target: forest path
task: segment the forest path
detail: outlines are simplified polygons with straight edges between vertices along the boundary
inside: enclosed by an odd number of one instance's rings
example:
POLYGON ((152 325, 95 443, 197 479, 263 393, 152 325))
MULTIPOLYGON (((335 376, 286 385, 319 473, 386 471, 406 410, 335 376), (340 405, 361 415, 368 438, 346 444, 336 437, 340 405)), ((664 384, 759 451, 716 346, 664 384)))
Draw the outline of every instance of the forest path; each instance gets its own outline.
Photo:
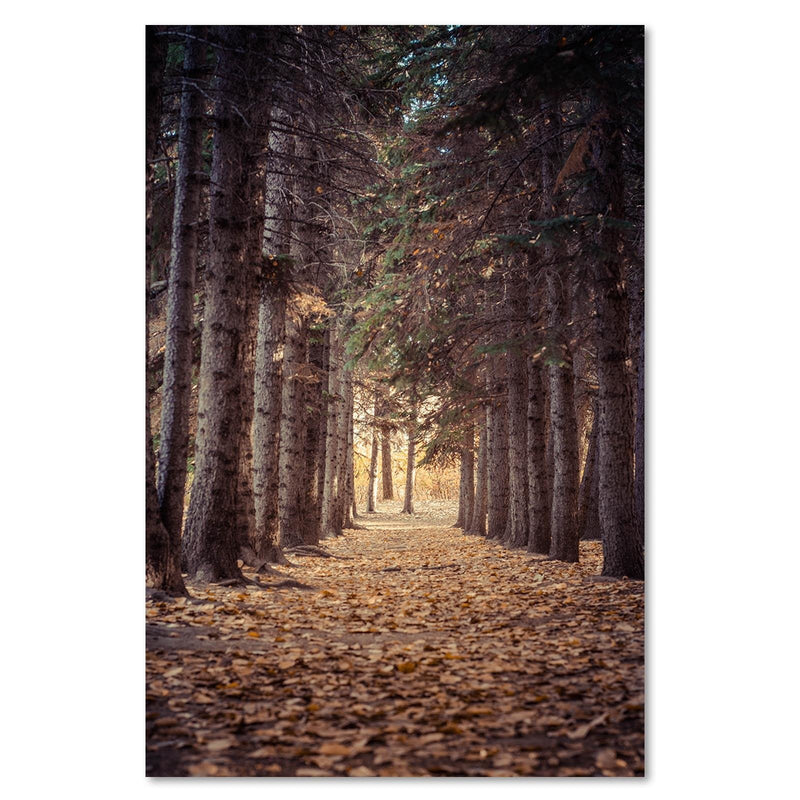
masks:
POLYGON ((284 575, 311 586, 313 590, 188 586, 196 602, 148 600, 147 774, 156 775, 643 775, 643 585, 632 581, 596 581, 601 559, 599 543, 582 543, 580 565, 545 561, 449 527, 456 518, 451 506, 422 502, 417 516, 383 513, 357 519, 366 528, 321 544, 337 558, 292 557, 293 566, 279 568, 284 575))

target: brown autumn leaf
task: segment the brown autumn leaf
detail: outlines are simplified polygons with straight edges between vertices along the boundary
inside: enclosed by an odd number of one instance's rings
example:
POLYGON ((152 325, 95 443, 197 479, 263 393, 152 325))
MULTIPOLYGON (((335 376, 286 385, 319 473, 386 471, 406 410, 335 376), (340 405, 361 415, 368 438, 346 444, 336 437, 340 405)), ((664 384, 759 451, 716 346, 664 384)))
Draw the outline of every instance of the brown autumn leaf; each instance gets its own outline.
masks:
MULTIPOLYGON (((641 585, 634 582, 592 582, 602 562, 601 544, 581 541, 579 564, 539 561, 532 567, 527 552, 501 550, 497 544, 450 529, 435 505, 422 502, 414 519, 381 513, 364 521, 373 529, 349 531, 345 537, 325 541, 323 548, 337 558, 307 557, 274 568, 286 578, 315 587, 315 591, 188 587, 199 603, 148 602, 147 719, 148 762, 169 752, 171 762, 154 760, 156 770, 169 762, 179 774, 299 775, 382 775, 535 775, 642 774, 643 614, 641 585), (599 726, 615 760, 595 749, 575 750, 599 726), (224 765, 192 761, 200 751, 226 759, 224 765)), ((245 576, 258 577, 245 565, 245 576)))

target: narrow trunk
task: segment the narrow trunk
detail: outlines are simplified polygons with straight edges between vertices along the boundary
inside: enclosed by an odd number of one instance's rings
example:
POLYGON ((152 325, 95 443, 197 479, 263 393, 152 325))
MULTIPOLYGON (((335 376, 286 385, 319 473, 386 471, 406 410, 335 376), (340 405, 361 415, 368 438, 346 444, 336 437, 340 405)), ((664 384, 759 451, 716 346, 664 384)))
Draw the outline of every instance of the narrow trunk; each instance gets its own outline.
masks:
POLYGON ((553 462, 554 466, 551 523, 551 543, 550 556, 555 559, 570 562, 577 562, 579 555, 577 524, 578 454, 577 430, 574 405, 572 360, 567 335, 567 308, 562 276, 551 270, 547 277, 549 343, 547 355, 550 393, 550 428, 553 444, 553 462))
POLYGON ((527 455, 529 490, 529 536, 528 551, 542 554, 549 554, 551 542, 550 515, 550 483, 548 474, 545 431, 546 427, 545 405, 546 393, 544 371, 540 360, 529 359, 527 363, 528 390, 527 407, 527 438, 528 450, 527 455))
POLYGON ((412 418, 408 428, 408 440, 407 453, 406 476, 404 499, 404 503, 401 513, 414 514, 414 488, 415 482, 416 460, 415 448, 416 446, 416 415, 415 410, 412 410, 412 418))
POLYGON ((304 446, 305 442, 304 386, 301 378, 305 360, 305 340, 302 321, 293 313, 287 313, 283 373, 283 389, 280 431, 279 456, 279 490, 280 544, 283 549, 304 544, 304 509, 303 505, 305 472, 304 446))
MULTIPOLYGON (((293 144, 291 135, 273 130, 269 135, 269 155, 264 180, 264 219, 261 270, 258 292, 259 299, 254 381, 254 414, 251 432, 253 454, 253 489, 255 517, 252 545, 256 558, 271 562, 284 561, 279 546, 279 448, 286 307, 286 286, 290 271, 285 261, 290 254, 292 208, 287 171, 293 144)), ((286 115, 278 107, 273 112, 277 122, 285 122, 286 115)))
POLYGON ((250 70, 240 28, 219 28, 221 43, 218 59, 211 185, 209 262, 205 274, 206 294, 202 337, 195 475, 187 517, 184 540, 188 572, 197 580, 203 582, 242 577, 237 563, 238 547, 236 536, 236 493, 238 481, 239 431, 242 381, 240 355, 243 322, 241 312, 243 291, 246 285, 246 266, 243 262, 248 208, 246 197, 249 184, 245 166, 246 158, 247 125, 237 105, 240 101, 240 76, 250 70))
MULTIPOLYGON (((379 440, 377 422, 372 426, 372 435, 367 494, 367 505, 366 509, 367 513, 375 513, 377 502, 377 476, 378 466, 379 440)), ((374 409, 376 419, 379 411, 379 402, 376 397, 374 409)))
POLYGON ((347 456, 348 434, 349 427, 348 418, 349 405, 348 400, 353 378, 351 369, 343 365, 340 386, 340 402, 338 408, 336 430, 336 486, 333 517, 331 531, 333 535, 341 535, 346 519, 347 487, 348 460, 347 456))
POLYGON ((169 269, 159 457, 158 490, 161 517, 170 538, 170 551, 174 570, 179 570, 189 438, 189 407, 191 398, 193 310, 202 173, 201 139, 203 128, 203 98, 198 86, 205 63, 206 45, 198 38, 203 36, 203 30, 189 26, 186 36, 178 143, 178 168, 176 173, 171 256, 169 269))
POLYGON ((487 427, 486 420, 487 414, 485 410, 481 416, 477 465, 475 484, 475 491, 469 525, 465 532, 486 536, 487 496, 488 492, 487 479, 487 427))
POLYGON ((305 385, 304 411, 306 428, 304 444, 304 455, 305 473, 303 490, 304 530, 304 540, 306 544, 317 544, 320 539, 321 507, 321 498, 318 494, 319 479, 318 474, 320 469, 324 469, 324 462, 320 465, 320 419, 323 404, 322 387, 323 363, 323 343, 321 333, 317 331, 310 331, 308 345, 308 375, 304 381, 305 385))
POLYGON ((541 272, 541 253, 533 248, 528 255, 528 283, 527 287, 528 321, 533 353, 526 361, 527 381, 527 460, 529 499, 529 528, 528 551, 541 554, 549 554, 551 541, 550 524, 550 479, 548 471, 546 398, 547 394, 545 372, 542 361, 541 338, 533 336, 536 322, 541 319, 541 294, 538 283, 541 272))
POLYGON ((237 511, 237 534, 240 558, 256 566, 250 543, 255 539, 255 509, 253 487, 253 466, 254 458, 251 434, 254 415, 254 383, 259 307, 259 298, 256 292, 257 282, 257 269, 260 263, 262 228, 254 224, 251 217, 251 225, 256 229, 248 234, 249 241, 245 265, 249 274, 249 278, 242 305, 242 316, 244 327, 241 343, 241 361, 242 379, 239 439, 239 451, 238 488, 236 497, 237 511))
POLYGON ((392 465, 390 430, 388 426, 383 426, 381 430, 381 462, 382 484, 382 500, 394 500, 393 486, 392 465))
POLYGON ((500 540, 504 539, 508 518, 509 486, 507 406, 506 390, 499 356, 494 356, 489 361, 491 373, 487 378, 491 399, 488 418, 488 479, 487 538, 500 540))
POLYGON ((351 529, 357 527, 352 519, 358 515, 355 499, 354 474, 354 452, 353 448, 354 442, 353 414, 354 404, 352 377, 348 384, 346 397, 347 407, 347 414, 346 418, 347 430, 346 469, 345 498, 344 502, 345 510, 345 520, 344 527, 351 529))
POLYGON ((461 449, 461 484, 460 498, 463 492, 463 499, 459 505, 463 505, 463 516, 460 526, 457 522, 456 527, 462 527, 466 532, 471 526, 475 495, 475 480, 474 469, 475 465, 474 448, 474 425, 470 424, 464 434, 463 445, 461 449))
MULTIPOLYGON (((149 310, 146 310, 145 328, 146 410, 145 442, 146 470, 145 478, 146 498, 145 540, 146 550, 146 578, 148 586, 176 596, 187 594, 180 569, 180 542, 173 542, 161 519, 155 473, 155 459, 151 431, 150 400, 152 393, 151 376, 146 364, 149 351, 149 310)), ((152 239, 152 163, 155 157, 158 132, 161 116, 161 88, 166 58, 166 43, 155 35, 156 29, 149 25, 146 29, 146 189, 146 239, 149 245, 152 239)), ((149 284, 150 266, 148 258, 145 268, 145 296, 149 297, 149 284)))
POLYGON ((505 543, 512 548, 527 548, 529 536, 529 500, 527 434, 528 398, 525 354, 520 343, 520 329, 526 319, 526 290, 521 276, 516 275, 508 282, 506 299, 507 331, 511 343, 507 354, 508 376, 508 454, 509 476, 509 508, 508 529, 505 543))
POLYGON ((259 297, 259 311, 256 353, 254 417, 252 430, 253 462, 253 489, 255 509, 255 526, 252 546, 257 558, 272 562, 281 561, 278 547, 279 527, 279 438, 282 401, 282 368, 284 344, 285 296, 275 285, 268 274, 262 277, 259 297))
POLYGON ((596 400, 593 404, 594 410, 589 435, 588 450, 578 495, 578 533, 581 540, 600 540, 602 531, 600 523, 598 503, 599 473, 597 466, 597 405, 596 400))
POLYGON ((636 249, 636 257, 629 268, 627 284, 630 292, 630 343, 630 357, 634 372, 633 381, 635 386, 634 463, 634 507, 640 540, 644 538, 645 500, 645 359, 644 242, 641 234, 636 249))
POLYGON ((338 327, 332 327, 329 332, 328 380, 327 395, 326 426, 326 441, 323 498, 321 512, 321 537, 325 538, 331 535, 336 535, 335 523, 336 515, 336 492, 339 408, 341 401, 341 355, 340 332, 338 327))

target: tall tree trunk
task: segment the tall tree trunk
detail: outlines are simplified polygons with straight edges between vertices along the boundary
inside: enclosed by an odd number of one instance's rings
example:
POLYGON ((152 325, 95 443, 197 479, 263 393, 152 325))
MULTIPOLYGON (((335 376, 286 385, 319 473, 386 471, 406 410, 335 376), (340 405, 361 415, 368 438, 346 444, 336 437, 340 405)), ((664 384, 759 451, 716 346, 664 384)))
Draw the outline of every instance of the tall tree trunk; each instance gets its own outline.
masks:
POLYGON ((189 26, 186 38, 178 142, 178 169, 176 174, 171 257, 169 270, 159 458, 158 489, 161 518, 169 535, 171 568, 177 574, 180 570, 180 553, 189 442, 189 408, 191 399, 193 308, 202 177, 201 139, 203 128, 203 99, 199 86, 205 64, 204 30, 189 26))
POLYGON ((416 466, 416 408, 412 406, 412 416, 408 426, 407 433, 408 437, 404 502, 401 513, 414 514, 414 493, 416 466))
POLYGON ((550 429, 553 442, 553 459, 554 467, 551 524, 551 543, 550 556, 555 559, 570 562, 577 562, 579 557, 577 521, 578 463, 578 445, 574 403, 572 358, 567 336, 567 311, 563 277, 550 270, 547 275, 548 315, 550 342, 547 355, 550 392, 550 429))
MULTIPOLYGON (((367 494, 367 504, 366 509, 367 513, 375 513, 377 502, 377 477, 378 465, 379 443, 378 428, 376 421, 372 427, 372 435, 367 494)), ((376 396, 374 407, 374 413, 376 420, 379 412, 379 401, 376 396)))
POLYGON ((332 535, 341 535, 346 521, 348 458, 348 439, 349 425, 348 416, 350 408, 348 400, 352 386, 353 375, 350 367, 343 363, 340 385, 340 402, 338 409, 336 429, 337 433, 336 442, 336 487, 333 518, 331 529, 332 535))
POLYGON ((388 425, 384 425, 381 429, 381 463, 382 485, 382 500, 394 500, 392 466, 391 441, 390 429, 388 425))
POLYGON ((323 372, 323 341, 319 332, 309 331, 308 344, 308 367, 310 373, 305 381, 305 393, 304 408, 306 429, 304 444, 304 452, 305 474, 303 491, 304 525, 304 540, 306 544, 317 544, 320 539, 321 507, 322 498, 318 494, 319 479, 318 472, 324 468, 324 462, 320 464, 321 445, 320 440, 320 419, 323 409, 322 380, 323 372))
POLYGON ((259 311, 256 353, 254 417, 252 430, 253 462, 253 489, 255 508, 255 527, 252 546, 257 558, 272 562, 282 561, 279 546, 279 438, 282 401, 282 364, 283 360, 286 299, 282 289, 276 287, 274 280, 267 274, 262 276, 259 297, 259 311))
POLYGON ((321 513, 321 538, 337 534, 336 524, 337 514, 337 488, 336 483, 338 471, 338 432, 339 410, 341 402, 341 333, 338 325, 330 328, 329 333, 328 382, 327 392, 326 439, 323 499, 321 513))
POLYGON ((628 308, 619 250, 619 229, 605 220, 623 216, 623 180, 620 137, 616 101, 611 91, 600 88, 596 112, 590 125, 590 155, 597 172, 596 199, 601 225, 599 253, 595 263, 595 273, 598 327, 598 373, 599 395, 598 464, 600 473, 599 496, 600 518, 603 531, 604 575, 644 579, 644 556, 642 534, 635 514, 633 459, 634 435, 633 397, 625 366, 627 351, 628 308))
MULTIPOLYGON (((150 401, 153 390, 150 372, 147 368, 150 334, 148 308, 145 323, 145 367, 146 371, 145 416, 145 447, 146 463, 145 486, 146 514, 145 525, 146 579, 149 586, 175 596, 187 594, 180 569, 180 542, 173 541, 163 523, 160 513, 155 473, 155 457, 153 447, 150 408, 150 401)), ((157 29, 153 26, 146 26, 146 151, 146 240, 149 248, 152 237, 152 194, 153 172, 152 165, 155 155, 161 116, 161 89, 166 59, 166 42, 156 35, 157 29)), ((145 297, 149 297, 150 252, 145 267, 145 297)))
POLYGON ((549 554, 551 542, 550 513, 550 483, 548 472, 546 445, 546 399, 545 372, 540 359, 528 359, 527 367, 528 454, 529 504, 529 534, 528 551, 541 554, 549 554))
POLYGON ((499 356, 495 355, 489 359, 490 374, 486 377, 491 399, 489 407, 488 442, 488 503, 487 538, 502 540, 505 535, 508 518, 509 487, 507 408, 507 401, 504 377, 499 356))
MULTIPOLYGON (((550 523, 551 483, 548 468, 547 439, 547 381, 542 359, 541 340, 532 336, 534 354, 526 360, 527 380, 527 458, 529 501, 529 528, 528 551, 541 554, 549 554, 551 541, 550 523)), ((533 333, 534 325, 541 317, 542 304, 537 280, 541 273, 541 253, 537 250, 530 250, 528 256, 528 281, 527 292, 529 333, 533 333)))
MULTIPOLYGON (((261 271, 258 292, 259 303, 256 342, 253 423, 251 433, 253 452, 253 491, 255 511, 255 523, 252 545, 256 558, 275 563, 284 561, 279 545, 279 448, 286 307, 286 288, 289 276, 288 259, 290 255, 292 206, 288 175, 293 146, 292 136, 284 132, 274 130, 269 133, 269 155, 264 182, 264 220, 261 271)), ((277 107, 272 112, 277 123, 285 122, 288 116, 277 107)))
POLYGON ((460 527, 465 531, 469 530, 473 511, 475 491, 475 482, 474 469, 475 465, 474 450, 474 425, 470 424, 465 431, 460 452, 460 478, 459 501, 459 516, 454 527, 460 527))
POLYGON ((210 255, 205 277, 206 295, 202 338, 195 475, 187 517, 184 540, 188 571, 198 582, 242 578, 237 562, 238 546, 236 535, 236 497, 238 474, 242 376, 240 356, 243 331, 242 298, 247 282, 244 248, 249 207, 246 199, 249 183, 246 168, 247 121, 242 118, 241 76, 249 71, 246 42, 240 27, 219 28, 220 40, 216 88, 215 119, 211 181, 210 228, 210 255))
POLYGON ((353 520, 358 514, 355 496, 354 467, 354 426, 353 413, 354 407, 353 386, 351 381, 348 388, 347 441, 346 459, 347 463, 346 482, 345 515, 344 527, 350 529, 361 528, 353 520))
POLYGON ((597 466, 597 405, 596 397, 593 403, 594 412, 592 416, 587 454, 578 496, 578 535, 581 540, 600 540, 602 531, 600 523, 598 501, 599 479, 599 472, 597 466))
POLYGON ((486 536, 487 497, 488 493, 487 476, 487 411, 483 410, 481 416, 476 474, 475 483, 475 491, 469 525, 465 532, 486 536))
POLYGON ((306 477, 304 451, 306 431, 304 401, 304 386, 301 378, 305 361, 305 340, 302 320, 294 313, 287 312, 283 374, 283 389, 279 451, 279 488, 280 544, 283 549, 304 544, 304 522, 306 510, 303 505, 304 493, 304 484, 306 477))
POLYGON ((630 358, 633 366, 635 391, 634 403, 635 411, 634 438, 634 508, 640 539, 644 540, 645 500, 645 334, 644 237, 640 234, 635 250, 636 256, 628 269, 626 283, 629 288, 630 300, 630 358))
POLYGON ((512 274, 507 286, 506 308, 507 320, 507 332, 511 343, 507 354, 508 376, 508 453, 509 475, 509 508, 508 529, 505 543, 512 548, 527 548, 529 536, 529 501, 527 433, 528 402, 526 361, 520 340, 520 330, 526 319, 526 287, 521 275, 512 274))

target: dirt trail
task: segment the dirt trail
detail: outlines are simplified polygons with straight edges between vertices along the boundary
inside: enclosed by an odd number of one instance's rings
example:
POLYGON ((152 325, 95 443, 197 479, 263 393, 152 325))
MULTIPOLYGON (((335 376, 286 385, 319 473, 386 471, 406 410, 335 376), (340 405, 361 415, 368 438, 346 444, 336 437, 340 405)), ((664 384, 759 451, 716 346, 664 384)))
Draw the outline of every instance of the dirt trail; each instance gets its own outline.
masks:
POLYGON ((296 557, 281 573, 314 589, 188 587, 198 602, 148 600, 147 717, 147 774, 152 775, 643 775, 643 586, 635 581, 596 581, 601 556, 599 543, 581 543, 581 564, 569 565, 541 560, 451 528, 455 515, 447 504, 427 503, 417 515, 377 514, 357 520, 367 528, 321 544, 336 558, 296 557))

